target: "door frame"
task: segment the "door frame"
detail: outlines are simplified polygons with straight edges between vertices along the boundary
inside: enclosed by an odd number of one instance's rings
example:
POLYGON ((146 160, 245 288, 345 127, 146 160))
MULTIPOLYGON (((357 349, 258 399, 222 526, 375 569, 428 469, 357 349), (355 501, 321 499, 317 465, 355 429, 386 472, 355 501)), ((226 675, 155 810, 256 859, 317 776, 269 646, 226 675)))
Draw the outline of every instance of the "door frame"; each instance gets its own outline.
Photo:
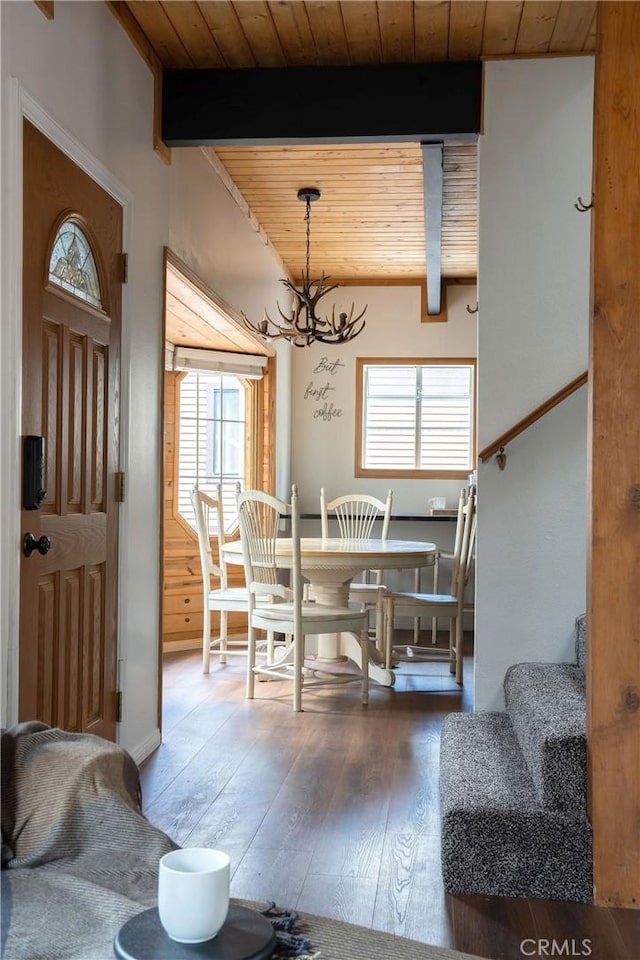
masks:
MULTIPOLYGON (((3 323, 0 327, 0 402, 4 414, 0 421, 0 448, 3 458, 0 480, 0 503, 14 507, 2 511, 0 546, 0 633, 1 717, 2 727, 17 723, 19 678, 20 536, 22 401, 22 306, 23 120, 27 119, 121 206, 123 217, 123 250, 130 248, 133 194, 27 91, 16 78, 9 78, 6 88, 7 127, 2 159, 2 186, 6 198, 0 235, 1 303, 3 323)), ((126 692, 127 632, 127 571, 129 567, 129 548, 125 534, 129 517, 126 500, 119 510, 118 585, 118 688, 126 692)), ((120 469, 127 472, 129 464, 130 384, 131 369, 127 286, 122 286, 120 401, 120 469)))

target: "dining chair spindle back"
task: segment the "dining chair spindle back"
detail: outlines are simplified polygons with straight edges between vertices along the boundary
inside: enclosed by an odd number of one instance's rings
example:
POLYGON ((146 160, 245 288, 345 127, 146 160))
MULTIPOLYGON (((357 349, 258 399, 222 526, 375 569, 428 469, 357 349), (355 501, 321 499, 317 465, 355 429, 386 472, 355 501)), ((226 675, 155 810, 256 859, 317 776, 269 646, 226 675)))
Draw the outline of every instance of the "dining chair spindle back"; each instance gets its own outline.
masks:
POLYGON ((362 679, 362 704, 368 703, 368 654, 367 613, 343 607, 331 607, 304 600, 300 542, 298 494, 294 484, 290 504, 261 491, 249 490, 238 493, 237 504, 246 581, 249 593, 249 622, 246 697, 251 700, 254 696, 256 675, 289 680, 293 682, 293 710, 299 712, 302 708, 302 691, 305 687, 347 682, 362 679), (329 634, 341 632, 355 633, 360 641, 360 674, 329 674, 314 666, 305 668, 305 639, 310 635, 329 634), (255 629, 267 630, 292 636, 291 642, 284 647, 277 648, 274 657, 268 658, 266 663, 256 663, 255 629), (291 559, 285 566, 291 570, 291 586, 287 587, 278 582, 279 558, 277 535, 284 517, 291 517, 291 559))
POLYGON ((463 629, 464 593, 468 578, 476 531, 476 488, 470 487, 464 503, 452 561, 450 589, 448 593, 419 593, 387 592, 384 597, 385 623, 385 661, 388 670, 392 661, 404 660, 409 662, 440 660, 449 661, 451 672, 455 672, 457 683, 463 683, 463 629), (449 622, 449 640, 448 649, 415 645, 401 645, 393 643, 394 619, 397 614, 415 617, 426 616, 447 618, 449 622))
POLYGON ((218 654, 222 665, 225 661, 228 654, 247 654, 246 640, 228 639, 228 612, 246 613, 248 609, 248 593, 245 587, 229 588, 222 548, 225 542, 225 530, 221 484, 216 484, 212 494, 206 493, 195 486, 190 495, 195 517, 195 523, 198 539, 203 585, 203 643, 202 671, 207 674, 210 669, 210 657, 212 653, 218 654), (220 621, 218 637, 211 638, 211 612, 218 612, 220 621), (219 562, 215 562, 211 542, 212 536, 215 540, 219 562), (217 586, 212 587, 212 578, 217 580, 217 586))
MULTIPOLYGON (((324 488, 320 488, 320 499, 321 530, 323 538, 329 538, 329 521, 331 516, 337 521, 340 538, 345 539, 369 539, 375 536, 376 525, 381 524, 378 539, 387 540, 393 499, 393 490, 389 489, 385 502, 368 494, 351 494, 343 495, 327 501, 324 488)), ((375 610, 375 634, 376 644, 382 652, 384 637, 383 614, 382 600, 385 588, 381 569, 364 572, 362 582, 355 581, 350 584, 349 601, 360 603, 363 610, 375 610)))

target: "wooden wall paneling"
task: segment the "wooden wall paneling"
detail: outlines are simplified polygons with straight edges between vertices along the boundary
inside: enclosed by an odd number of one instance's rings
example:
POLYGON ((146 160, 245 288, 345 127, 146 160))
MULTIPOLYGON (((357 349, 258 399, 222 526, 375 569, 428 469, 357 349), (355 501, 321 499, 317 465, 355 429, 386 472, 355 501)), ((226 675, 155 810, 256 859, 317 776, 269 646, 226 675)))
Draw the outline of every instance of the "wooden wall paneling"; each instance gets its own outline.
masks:
POLYGON ((263 433, 261 453, 262 471, 262 489, 275 495, 275 427, 276 423, 275 410, 276 370, 276 358, 272 356, 268 361, 265 377, 263 379, 260 393, 261 411, 261 418, 258 422, 263 424, 263 433))
MULTIPOLYGON (((260 400, 261 392, 261 381, 245 381, 245 410, 246 424, 244 450, 245 462, 245 475, 249 478, 254 478, 259 475, 259 470, 261 466, 262 450, 262 438, 261 405, 260 400)), ((254 486, 253 479, 248 479, 247 486, 254 486)))
POLYGON ((197 540, 176 517, 176 494, 177 454, 179 447, 178 425, 179 407, 179 384, 183 375, 172 371, 165 371, 164 430, 164 498, 163 577, 162 638, 163 644, 169 640, 199 638, 202 630, 202 581, 197 540), (199 601, 199 615, 192 617, 191 611, 199 601), (178 612, 180 601, 185 609, 181 616, 178 612))
POLYGON ((589 503, 587 691, 589 807, 594 839, 594 888, 596 904, 640 908, 640 600, 640 419, 638 415, 640 392, 640 324, 637 319, 640 300, 640 200, 640 3, 608 2, 599 5, 598 46, 596 61, 594 142, 594 208, 592 212, 592 315, 590 348, 589 503))
MULTIPOLYGON (((275 421, 273 399, 275 380, 275 357, 269 357, 263 380, 248 382, 248 402, 251 406, 251 415, 248 420, 245 448, 246 461, 248 465, 247 475, 248 479, 247 483, 272 494, 275 492, 275 463, 274 459, 275 437, 275 421)), ((230 573, 233 568, 228 568, 230 573)))
MULTIPOLYGON (((166 370, 164 397, 164 485, 163 506, 164 524, 163 547, 163 583, 162 640, 164 644, 193 640, 195 646, 199 643, 202 633, 203 591, 199 551, 195 532, 178 513, 176 483, 177 471, 179 399, 179 384, 183 374, 166 370)), ((273 493, 275 486, 274 441, 275 437, 274 395, 275 387, 275 358, 270 356, 264 380, 249 383, 249 404, 252 408, 255 436, 249 432, 248 441, 253 449, 247 451, 251 483, 273 493)), ((232 613, 228 615, 229 634, 246 635, 246 614, 232 613)), ((232 565, 228 567, 229 586, 240 586, 245 582, 241 565, 232 565)), ((218 629, 218 614, 212 615, 212 633, 218 629)))

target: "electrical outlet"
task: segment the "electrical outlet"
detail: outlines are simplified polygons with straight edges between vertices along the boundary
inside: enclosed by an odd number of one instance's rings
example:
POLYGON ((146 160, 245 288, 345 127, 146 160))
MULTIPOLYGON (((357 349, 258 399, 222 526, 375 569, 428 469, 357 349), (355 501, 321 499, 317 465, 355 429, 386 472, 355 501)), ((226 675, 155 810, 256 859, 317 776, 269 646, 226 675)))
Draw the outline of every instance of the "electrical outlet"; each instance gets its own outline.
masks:
POLYGON ((281 532, 285 532, 286 530, 286 521, 284 518, 280 518, 279 523, 279 531, 281 532))

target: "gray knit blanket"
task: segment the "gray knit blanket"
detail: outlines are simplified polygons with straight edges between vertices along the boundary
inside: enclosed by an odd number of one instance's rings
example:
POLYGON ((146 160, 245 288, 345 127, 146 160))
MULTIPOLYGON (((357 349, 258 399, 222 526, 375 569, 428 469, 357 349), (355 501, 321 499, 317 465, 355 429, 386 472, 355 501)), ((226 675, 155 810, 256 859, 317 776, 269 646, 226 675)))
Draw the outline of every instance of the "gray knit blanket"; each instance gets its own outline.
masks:
POLYGON ((176 846, 171 839, 148 822, 140 812, 139 774, 134 760, 121 748, 92 735, 68 733, 36 722, 21 724, 2 734, 2 957, 6 960, 103 960, 113 956, 112 939, 122 924, 142 909, 155 904, 157 893, 157 866, 160 857, 176 846))

